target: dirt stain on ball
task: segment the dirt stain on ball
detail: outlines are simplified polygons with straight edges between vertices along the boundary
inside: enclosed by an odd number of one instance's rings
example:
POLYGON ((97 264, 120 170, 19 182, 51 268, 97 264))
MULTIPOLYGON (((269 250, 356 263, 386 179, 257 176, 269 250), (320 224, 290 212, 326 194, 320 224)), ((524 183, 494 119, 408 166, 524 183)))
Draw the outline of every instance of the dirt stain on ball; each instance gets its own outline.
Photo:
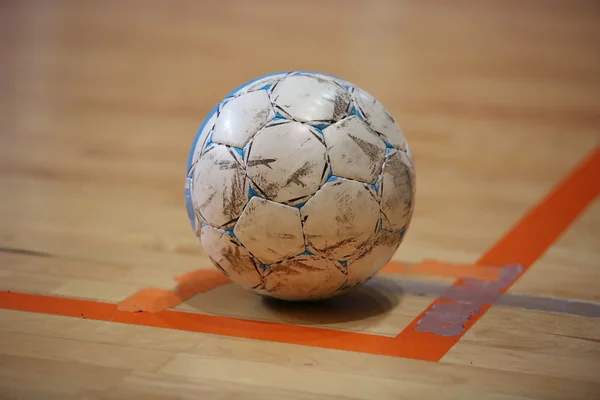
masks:
POLYGON ((333 104, 333 111, 332 122, 338 121, 347 115, 348 104, 350 101, 350 96, 348 92, 340 90, 337 90, 334 98, 324 98, 333 104))
POLYGON ((265 158, 261 159, 253 159, 248 162, 248 167, 262 166, 266 166, 267 168, 272 169, 271 164, 277 161, 277 159, 275 158, 265 158))
POLYGON ((267 108, 262 110, 257 113, 253 119, 253 123, 257 126, 259 126, 264 125, 267 121, 269 116, 272 111, 272 109, 271 108, 267 108))
POLYGON ((300 179, 310 174, 315 167, 314 163, 309 161, 305 161, 303 165, 293 173, 287 181, 285 185, 289 185, 293 183, 306 188, 306 184, 300 179))
POLYGON ((224 192, 222 204, 222 209, 226 217, 232 220, 238 218, 244 207, 247 201, 246 178, 244 171, 242 169, 238 168, 231 178, 228 186, 224 186, 224 192))
POLYGON ((242 245, 236 241, 230 238, 229 244, 223 250, 221 254, 222 260, 214 263, 220 267, 220 269, 227 270, 231 273, 232 272, 240 276, 247 275, 255 271, 262 278, 259 267, 254 259, 242 245), (227 268, 223 268, 223 261, 227 262, 227 268))
POLYGON ((408 209, 413 201, 412 196, 412 186, 413 184, 408 166, 402 162, 401 153, 398 151, 390 156, 384 164, 383 170, 384 178, 391 177, 392 179, 393 193, 391 188, 383 187, 383 191, 386 195, 388 206, 392 208, 403 206, 408 209))
POLYGON ((357 146, 364 152, 364 154, 368 156, 370 160, 370 164, 377 164, 377 160, 381 159, 385 151, 385 150, 378 146, 365 140, 355 136, 351 134, 347 135, 352 139, 357 146))

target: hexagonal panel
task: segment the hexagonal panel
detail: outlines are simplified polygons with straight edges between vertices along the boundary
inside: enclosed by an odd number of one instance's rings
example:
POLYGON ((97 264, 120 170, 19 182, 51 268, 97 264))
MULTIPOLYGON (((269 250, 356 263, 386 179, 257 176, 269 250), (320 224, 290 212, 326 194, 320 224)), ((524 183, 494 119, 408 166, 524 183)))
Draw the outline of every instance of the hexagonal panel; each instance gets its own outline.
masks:
POLYGON ((295 208, 277 203, 254 196, 249 202, 234 228, 235 235, 246 248, 259 260, 265 264, 270 264, 301 253, 305 249, 299 210, 295 208))
POLYGON ((222 108, 216 121, 212 138, 213 142, 241 148, 268 122, 274 118, 275 114, 268 95, 266 91, 255 91, 235 97, 227 102, 222 108))
POLYGON ((411 163, 404 151, 393 150, 386 158, 384 162, 381 183, 381 197, 382 227, 388 230, 399 232, 407 225, 411 218, 414 207, 415 181, 415 175, 411 163))
POLYGON ((297 122, 290 122, 266 127, 259 132, 251 142, 247 163, 248 176, 268 199, 280 202, 285 202, 304 197, 313 193, 318 189, 326 164, 326 150, 324 145, 307 126, 297 122))
POLYGON ((249 187, 242 162, 234 151, 222 145, 215 145, 207 149, 196 164, 191 194, 195 212, 199 212, 202 218, 206 223, 215 227, 223 227, 232 224, 240 215, 248 200, 249 187))
POLYGON ((265 289, 272 296, 286 300, 315 300, 327 298, 338 294, 337 290, 345 284, 346 280, 345 268, 338 262, 315 256, 301 255, 269 267, 265 274, 265 289))
POLYGON ((406 145, 406 140, 403 133, 391 116, 382 104, 367 92, 358 88, 354 88, 352 96, 356 104, 365 117, 366 121, 373 130, 378 133, 390 143, 394 148, 404 150, 406 145))
POLYGON ((234 238, 225 231, 216 229, 206 225, 201 228, 201 243, 203 248, 215 266, 227 275, 233 281, 247 288, 254 288, 263 284, 262 269, 258 263, 246 249, 234 238))
POLYGON ((364 244, 359 251, 360 255, 356 258, 347 262, 348 272, 348 285, 351 286, 364 283, 376 274, 383 266, 389 262, 402 242, 402 238, 400 234, 380 230, 369 240, 364 244))
POLYGON ((313 252, 319 252, 328 257, 339 260, 345 260, 350 258, 364 242, 368 240, 375 231, 379 220, 380 210, 376 199, 366 185, 362 183, 342 178, 327 183, 302 207, 301 212, 306 240, 309 247, 313 252))
POLYGON ((289 75, 277 84, 273 91, 271 96, 274 104, 288 114, 295 120, 303 122, 316 121, 336 121, 346 116, 348 108, 351 98, 349 92, 339 85, 330 80, 326 80, 313 75, 289 75))
POLYGON ((368 129, 360 118, 356 116, 350 116, 330 126, 323 130, 324 137, 326 144, 332 169, 334 175, 369 183, 374 183, 379 175, 385 154, 386 144, 375 134, 368 129))

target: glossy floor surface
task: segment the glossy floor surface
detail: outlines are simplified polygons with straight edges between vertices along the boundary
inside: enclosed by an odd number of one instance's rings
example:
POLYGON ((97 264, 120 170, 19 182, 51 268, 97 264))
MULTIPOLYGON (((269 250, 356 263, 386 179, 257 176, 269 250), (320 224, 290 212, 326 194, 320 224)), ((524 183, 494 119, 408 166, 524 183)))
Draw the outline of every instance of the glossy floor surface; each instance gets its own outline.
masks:
POLYGON ((324 399, 600 399, 600 116, 600 7, 597 2, 577 0, 343 1, 97 1, 2 1, 0 16, 1 81, 0 114, 0 399, 324 399), (189 146, 206 113, 226 94, 245 81, 270 72, 299 69, 320 71, 343 77, 372 93, 388 108, 405 132, 416 162, 418 187, 415 215, 406 239, 390 264, 364 288, 321 305, 289 305, 261 300, 217 275, 189 227, 182 197, 189 146))

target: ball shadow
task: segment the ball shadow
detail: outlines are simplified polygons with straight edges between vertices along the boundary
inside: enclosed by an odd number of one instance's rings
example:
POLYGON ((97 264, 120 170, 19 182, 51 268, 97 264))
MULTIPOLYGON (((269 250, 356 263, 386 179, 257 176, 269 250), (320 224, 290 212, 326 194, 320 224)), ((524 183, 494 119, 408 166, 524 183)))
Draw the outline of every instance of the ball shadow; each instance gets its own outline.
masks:
POLYGON ((261 302, 266 311, 282 322, 307 325, 326 324, 332 324, 364 320, 369 320, 373 322, 384 317, 401 303, 403 292, 399 286, 390 290, 384 287, 390 284, 382 285, 375 278, 361 286, 332 298, 316 301, 289 301, 268 297, 262 297, 261 302))

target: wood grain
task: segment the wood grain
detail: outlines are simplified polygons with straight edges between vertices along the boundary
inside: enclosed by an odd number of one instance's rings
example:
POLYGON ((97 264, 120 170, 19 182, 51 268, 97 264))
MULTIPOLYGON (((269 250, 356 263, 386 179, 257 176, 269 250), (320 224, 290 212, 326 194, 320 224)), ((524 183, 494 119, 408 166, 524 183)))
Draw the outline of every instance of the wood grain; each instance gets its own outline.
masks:
MULTIPOLYGON (((31 0, 2 2, 0 16, 0 171, 0 290, 66 296, 116 303, 144 288, 173 289, 175 276, 211 266, 190 229, 182 199, 188 148, 205 115, 222 97, 243 82, 269 72, 292 69, 317 70, 344 77, 372 93, 388 108, 405 132, 415 158, 418 185, 415 215, 405 241, 393 259, 406 265, 432 259, 455 264, 473 264, 600 143, 600 23, 600 6, 593 0, 440 1, 350 0, 289 2, 228 0, 213 2, 31 0)), ((597 319, 492 306, 439 363, 71 317, 0 310, 0 399, 255 399, 269 397, 285 399, 589 399, 600 397, 600 323, 597 319)), ((373 288, 328 309, 271 306, 235 286, 227 285, 194 297, 176 308, 181 311, 280 322, 388 336, 397 334, 428 306, 432 299, 373 288)), ((598 302, 600 206, 597 198, 507 292, 517 294, 598 302)), ((450 278, 412 275, 408 278, 452 283, 450 278)))

